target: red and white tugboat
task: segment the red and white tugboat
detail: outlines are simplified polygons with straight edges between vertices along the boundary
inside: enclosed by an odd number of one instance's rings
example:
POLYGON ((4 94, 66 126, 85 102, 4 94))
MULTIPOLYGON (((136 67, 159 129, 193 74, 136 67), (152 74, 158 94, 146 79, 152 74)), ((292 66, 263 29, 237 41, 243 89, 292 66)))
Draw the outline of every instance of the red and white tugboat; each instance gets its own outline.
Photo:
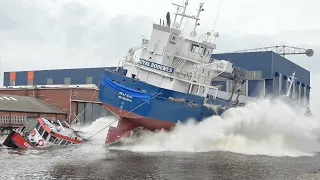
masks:
POLYGON ((15 148, 25 149, 29 147, 43 147, 53 145, 64 145, 79 144, 83 142, 83 139, 77 135, 67 122, 62 123, 66 125, 64 127, 58 119, 57 122, 50 121, 44 118, 38 118, 38 122, 35 128, 30 132, 26 132, 25 127, 21 129, 16 130, 12 130, 11 132, 3 143, 3 145, 10 147, 15 148))

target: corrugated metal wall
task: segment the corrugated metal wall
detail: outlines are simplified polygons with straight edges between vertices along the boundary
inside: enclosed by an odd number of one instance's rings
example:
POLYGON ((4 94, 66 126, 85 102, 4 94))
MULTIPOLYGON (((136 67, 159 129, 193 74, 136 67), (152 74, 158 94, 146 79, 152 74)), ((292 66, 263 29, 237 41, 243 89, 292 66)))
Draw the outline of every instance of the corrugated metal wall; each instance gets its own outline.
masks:
POLYGON ((265 88, 265 81, 263 80, 248 80, 248 96, 255 97, 259 97, 264 96, 265 88))
MULTIPOLYGON (((46 85, 47 83, 48 78, 52 78, 53 82, 53 84, 64 84, 64 78, 71 78, 71 84, 86 84, 86 78, 88 77, 92 77, 93 79, 93 83, 97 85, 98 85, 104 69, 114 69, 117 67, 103 67, 99 68, 94 68, 72 69, 68 69, 48 70, 34 71, 34 75, 33 84, 42 85, 46 85)), ((28 79, 28 71, 18 71, 20 72, 16 72, 16 74, 15 85, 20 86, 27 85, 28 79)), ((9 86, 10 84, 10 73, 5 71, 4 76, 4 86, 9 86)))
POLYGON ((99 104, 91 103, 84 103, 78 102, 77 108, 78 106, 77 114, 81 125, 86 125, 91 123, 97 119, 101 117, 103 117, 111 115, 110 112, 104 109, 103 105, 99 104), (84 111, 85 107, 87 109, 84 111))
POLYGON ((27 78, 28 72, 26 71, 22 71, 24 72, 17 72, 16 75, 16 79, 15 84, 18 85, 27 85, 27 78))
MULTIPOLYGON (((275 86, 274 84, 274 80, 272 79, 265 79, 265 96, 268 96, 274 94, 273 90, 275 86)), ((278 86, 277 87, 278 89, 278 86)))
POLYGON ((291 76, 294 71, 296 72, 296 76, 300 82, 307 84, 305 85, 310 85, 310 72, 296 64, 285 58, 276 53, 272 53, 273 65, 273 73, 278 72, 283 75, 290 76, 291 76))
POLYGON ((9 81, 10 77, 10 72, 4 72, 4 76, 3 79, 4 77, 3 82, 3 86, 8 86, 9 84, 10 79, 9 81))
MULTIPOLYGON (((269 51, 265 52, 253 52, 237 53, 215 54, 212 55, 213 58, 221 60, 227 60, 233 63, 237 67, 245 69, 249 71, 262 71, 262 77, 265 81, 265 95, 279 95, 279 91, 282 94, 286 94, 289 86, 288 77, 291 76, 294 71, 296 72, 296 78, 298 78, 298 84, 302 84, 300 89, 299 86, 294 86, 295 90, 292 89, 291 93, 295 92, 297 97, 306 97, 308 103, 309 102, 310 94, 310 72, 287 59, 276 53, 269 51), (304 90, 304 86, 306 86, 306 90, 304 90)), ((261 92, 259 94, 256 89, 261 87, 263 83, 262 79, 248 80, 248 87, 247 91, 249 96, 255 96, 262 95, 261 92)))

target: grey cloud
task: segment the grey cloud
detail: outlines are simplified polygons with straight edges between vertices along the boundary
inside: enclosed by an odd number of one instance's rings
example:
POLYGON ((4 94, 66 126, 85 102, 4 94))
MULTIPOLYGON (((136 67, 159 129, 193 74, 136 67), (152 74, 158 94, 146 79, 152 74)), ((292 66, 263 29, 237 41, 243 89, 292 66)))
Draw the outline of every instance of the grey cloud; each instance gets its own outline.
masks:
MULTIPOLYGON (((2 56, 2 63, 0 64, 2 71, 15 70, 42 69, 59 68, 71 68, 101 66, 112 66, 116 65, 119 59, 123 57, 130 47, 139 45, 142 35, 148 38, 151 33, 153 21, 146 16, 130 17, 126 15, 119 15, 111 18, 88 7, 75 1, 57 5, 55 0, 49 2, 61 8, 57 11, 53 12, 45 8, 36 6, 35 2, 16 0, 0 1, 0 56, 2 56)), ((315 64, 320 55, 320 48, 319 41, 313 39, 314 35, 320 34, 319 30, 312 30, 310 31, 294 31, 282 32, 274 36, 264 35, 255 35, 231 34, 220 32, 220 36, 217 40, 217 52, 222 52, 282 44, 302 47, 311 46, 307 43, 312 39, 316 47, 312 47, 315 51, 315 56, 307 59, 301 56, 292 58, 294 62, 299 62, 302 66, 315 72, 320 72, 315 64)))
POLYGON ((3 59, 4 71, 8 66, 11 69, 20 70, 28 68, 35 69, 48 68, 52 67, 57 68, 62 68, 75 66, 77 67, 82 66, 87 67, 100 65, 101 66, 116 65, 119 58, 121 58, 128 49, 132 46, 138 45, 141 39, 141 35, 147 35, 152 27, 152 21, 145 17, 137 17, 131 18, 128 16, 120 15, 110 19, 101 14, 93 13, 93 10, 74 1, 62 5, 58 15, 53 15, 48 11, 39 8, 27 2, 14 0, 10 3, 0 3, 0 19, 10 17, 16 25, 16 29, 0 29, 1 46, 0 52, 3 59), (19 48, 19 54, 15 53, 19 48))
POLYGON ((12 18, 5 14, 0 14, 0 29, 8 30, 13 29, 16 27, 16 23, 15 22, 12 18))

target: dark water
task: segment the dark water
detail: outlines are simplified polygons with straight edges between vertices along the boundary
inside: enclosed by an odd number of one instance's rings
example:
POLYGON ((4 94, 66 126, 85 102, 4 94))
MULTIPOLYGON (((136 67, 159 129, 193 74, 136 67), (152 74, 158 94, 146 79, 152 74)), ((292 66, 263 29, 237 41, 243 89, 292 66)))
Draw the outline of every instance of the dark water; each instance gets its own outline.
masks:
POLYGON ((92 144, 76 145, 69 147, 57 147, 40 150, 15 151, 15 150, 0 148, 0 154, 1 170, 0 179, 103 179, 118 180, 137 179, 171 179, 175 180, 184 179, 219 179, 223 180, 242 179, 320 179, 318 172, 320 172, 320 156, 306 157, 281 157, 253 156, 224 152, 190 153, 167 152, 153 153, 147 153, 113 150, 109 150, 102 145, 92 144))

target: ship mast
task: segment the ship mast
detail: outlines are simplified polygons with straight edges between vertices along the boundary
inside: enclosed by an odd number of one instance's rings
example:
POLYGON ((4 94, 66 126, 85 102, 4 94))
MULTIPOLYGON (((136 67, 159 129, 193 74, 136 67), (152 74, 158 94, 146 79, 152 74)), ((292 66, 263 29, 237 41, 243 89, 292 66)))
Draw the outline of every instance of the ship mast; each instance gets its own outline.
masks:
POLYGON ((200 25, 199 22, 200 19, 199 18, 201 11, 204 11, 203 6, 204 3, 200 3, 196 18, 193 30, 191 34, 192 37, 195 37, 197 35, 196 31, 196 27, 200 25))
POLYGON ((195 24, 194 25, 193 30, 190 35, 192 36, 190 37, 195 37, 197 33, 196 32, 196 27, 200 25, 199 23, 200 19, 199 17, 201 12, 204 11, 203 7, 204 3, 200 3, 199 8, 197 12, 197 15, 195 16, 188 15, 187 16, 186 11, 188 4, 188 0, 185 0, 184 5, 180 5, 172 3, 173 5, 177 6, 177 8, 174 19, 173 24, 171 26, 180 30, 182 30, 182 24, 184 17, 195 20, 195 24), (180 22, 176 28, 175 25, 175 24, 177 20, 177 16, 181 16, 180 22), (179 13, 180 8, 183 8, 182 13, 179 13))

